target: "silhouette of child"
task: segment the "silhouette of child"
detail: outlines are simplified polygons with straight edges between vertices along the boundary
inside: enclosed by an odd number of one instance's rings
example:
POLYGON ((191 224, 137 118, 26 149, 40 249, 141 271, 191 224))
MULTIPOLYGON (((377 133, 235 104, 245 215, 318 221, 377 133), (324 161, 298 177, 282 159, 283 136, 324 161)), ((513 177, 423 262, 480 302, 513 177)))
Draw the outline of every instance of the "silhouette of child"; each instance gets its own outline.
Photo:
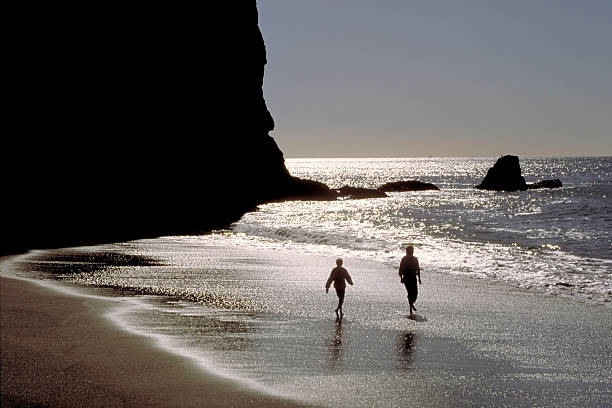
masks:
POLYGON ((347 281, 350 285, 354 285, 352 279, 347 270, 343 266, 342 268, 343 260, 337 258, 336 263, 337 267, 333 268, 327 281, 325 286, 327 294, 333 280, 334 286, 338 297, 338 306, 335 311, 337 318, 341 318, 343 316, 342 307, 344 300, 346 284, 347 281))
POLYGON ((402 258, 399 269, 399 276, 401 277, 401 281, 405 286, 408 294, 408 298, 410 306, 410 315, 413 316, 413 310, 416 311, 414 304, 416 301, 418 293, 417 280, 418 277, 418 283, 421 284, 420 272, 420 268, 417 257, 413 257, 414 249, 411 245, 406 248, 406 255, 402 258))

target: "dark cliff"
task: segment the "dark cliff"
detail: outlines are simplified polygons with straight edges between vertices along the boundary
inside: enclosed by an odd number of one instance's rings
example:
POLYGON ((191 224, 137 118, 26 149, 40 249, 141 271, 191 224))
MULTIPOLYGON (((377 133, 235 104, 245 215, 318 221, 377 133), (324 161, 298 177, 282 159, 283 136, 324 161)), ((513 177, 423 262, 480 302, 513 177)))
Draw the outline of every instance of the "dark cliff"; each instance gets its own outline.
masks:
POLYGON ((92 244, 172 234, 190 234, 225 227, 262 202, 291 198, 304 199, 331 199, 336 195, 323 184, 290 177, 281 151, 269 133, 275 125, 263 99, 263 81, 266 52, 259 26, 256 3, 252 1, 200 6, 93 7, 30 7, 12 12, 11 83, 8 114, 11 122, 2 151, 2 241, 0 253, 12 253, 32 248, 92 244))

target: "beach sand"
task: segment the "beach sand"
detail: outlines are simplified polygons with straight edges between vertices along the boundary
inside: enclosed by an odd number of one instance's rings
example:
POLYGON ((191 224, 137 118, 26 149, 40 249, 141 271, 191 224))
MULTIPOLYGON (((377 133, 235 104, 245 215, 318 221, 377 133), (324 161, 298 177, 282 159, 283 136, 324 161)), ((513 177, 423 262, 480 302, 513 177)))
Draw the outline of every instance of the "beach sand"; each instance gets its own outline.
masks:
MULTIPOLYGON (((405 318, 405 293, 398 283, 379 280, 382 273, 394 278, 395 270, 375 262, 346 259, 356 285, 350 289, 345 305, 347 316, 342 331, 341 347, 333 317, 334 297, 324 295, 322 278, 320 285, 321 314, 330 318, 284 318, 279 322, 266 320, 267 329, 254 333, 240 350, 255 361, 265 361, 265 370, 282 372, 280 383, 273 384, 301 401, 311 401, 328 406, 418 406, 431 407, 462 406, 609 406, 612 390, 612 316, 609 305, 592 304, 477 279, 424 272, 415 322, 405 318), (388 378, 399 378, 402 382, 389 388, 388 378), (383 312, 394 304, 394 315, 383 312), (273 338, 274 347, 266 347, 268 338, 273 338), (321 369, 321 361, 334 362, 321 369)), ((2 406, 228 406, 287 407, 300 404, 262 393, 243 382, 224 378, 203 369, 193 361, 157 346, 152 339, 121 329, 103 316, 122 299, 75 296, 29 281, 0 277, 2 364, 1 370, 2 406)), ((294 276, 304 276, 311 267, 327 271, 334 258, 231 248, 231 258, 243 260, 226 263, 230 256, 219 247, 200 247, 197 252, 216 260, 208 266, 240 270, 242 274, 255 275, 262 266, 294 276)), ((222 333, 212 334, 206 341, 225 341, 222 333)))
POLYGON ((150 339, 124 331, 101 316, 113 306, 113 299, 106 300, 74 296, 24 280, 0 277, 1 344, 1 406, 100 407, 130 406, 137 407, 234 407, 238 406, 275 407, 292 407, 298 404, 254 391, 236 382, 207 373, 187 359, 157 348, 150 339))

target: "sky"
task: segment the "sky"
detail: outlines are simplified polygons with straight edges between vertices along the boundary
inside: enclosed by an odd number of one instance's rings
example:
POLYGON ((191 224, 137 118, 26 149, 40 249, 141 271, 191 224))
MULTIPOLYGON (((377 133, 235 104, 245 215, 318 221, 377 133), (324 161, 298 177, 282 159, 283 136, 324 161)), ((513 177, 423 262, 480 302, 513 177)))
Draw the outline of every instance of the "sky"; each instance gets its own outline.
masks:
POLYGON ((287 158, 310 157, 495 157, 505 154, 532 156, 612 155, 612 0, 481 0, 257 0, 260 26, 266 45, 267 59, 264 81, 264 96, 277 126, 272 134, 287 158))

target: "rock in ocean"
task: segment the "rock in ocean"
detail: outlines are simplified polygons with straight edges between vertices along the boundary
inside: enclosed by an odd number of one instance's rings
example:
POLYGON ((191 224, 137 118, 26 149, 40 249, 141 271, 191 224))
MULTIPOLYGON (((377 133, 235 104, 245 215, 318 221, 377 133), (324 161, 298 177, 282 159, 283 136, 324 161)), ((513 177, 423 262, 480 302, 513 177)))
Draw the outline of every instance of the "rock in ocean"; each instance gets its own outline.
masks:
POLYGON ((527 190, 527 185, 522 175, 518 156, 507 155, 499 158, 494 165, 494 166, 489 169, 484 179, 476 188, 485 190, 504 191, 520 191, 527 190))
POLYGON ((481 189, 499 191, 522 191, 530 189, 551 188, 559 188, 563 186, 560 179, 543 180, 536 183, 526 183, 522 175, 518 156, 508 155, 499 158, 496 162, 493 167, 488 170, 487 174, 481 183, 476 188, 481 189))
POLYGON ((377 198, 381 198, 388 197, 386 193, 379 189, 375 189, 360 187, 353 187, 346 185, 337 190, 339 196, 348 199, 356 199, 377 198))
POLYGON ((387 192, 417 191, 434 190, 439 190, 439 188, 433 184, 429 183, 422 182, 417 180, 407 180, 405 181, 391 182, 383 184, 378 189, 387 192))
POLYGON ((544 180, 540 181, 540 182, 529 184, 527 184, 528 189, 552 188, 559 188, 563 187, 561 180, 557 178, 558 179, 544 180))

